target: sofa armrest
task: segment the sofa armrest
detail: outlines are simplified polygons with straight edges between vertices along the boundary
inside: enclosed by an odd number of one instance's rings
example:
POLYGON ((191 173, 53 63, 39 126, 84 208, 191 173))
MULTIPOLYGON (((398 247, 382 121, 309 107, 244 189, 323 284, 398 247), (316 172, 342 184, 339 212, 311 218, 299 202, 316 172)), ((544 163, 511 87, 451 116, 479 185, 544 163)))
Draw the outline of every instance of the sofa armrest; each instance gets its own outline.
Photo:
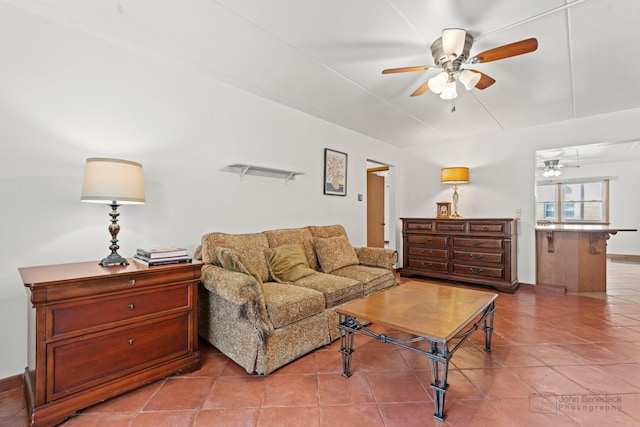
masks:
POLYGON ((265 342, 274 330, 273 326, 268 315, 261 286, 253 277, 246 274, 232 271, 219 266, 209 264, 205 264, 202 269, 201 278, 200 277, 201 286, 210 292, 214 293, 231 304, 238 307, 238 316, 248 321, 253 325, 261 340, 265 342))
POLYGON ((395 264, 397 263, 398 255, 397 251, 391 249, 374 247, 362 247, 358 248, 354 248, 355 250, 360 264, 369 266, 385 268, 391 270, 393 270, 395 264))

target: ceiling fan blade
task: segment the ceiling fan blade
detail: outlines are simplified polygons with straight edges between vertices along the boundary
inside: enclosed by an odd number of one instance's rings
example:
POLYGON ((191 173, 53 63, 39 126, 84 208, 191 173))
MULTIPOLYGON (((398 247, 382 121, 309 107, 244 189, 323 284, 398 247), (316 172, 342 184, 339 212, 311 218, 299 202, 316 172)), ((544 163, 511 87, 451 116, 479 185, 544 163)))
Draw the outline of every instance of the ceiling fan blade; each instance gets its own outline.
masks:
POLYGON ((427 81, 412 93, 411 96, 417 96, 421 95, 427 91, 428 91, 429 87, 428 85, 428 81, 427 81))
POLYGON ((487 75, 476 70, 469 70, 469 71, 480 74, 481 75, 480 79, 476 85, 475 84, 475 88, 482 90, 492 85, 496 82, 495 79, 494 79, 487 75))
POLYGON ((468 61, 472 63, 484 63, 503 59, 507 58, 532 52, 536 50, 538 45, 537 39, 531 38, 517 42, 516 42, 491 49, 478 54, 468 61))
POLYGON ((399 73, 406 72, 422 71, 426 71, 436 68, 432 66, 412 66, 410 67, 406 67, 387 69, 383 70, 382 73, 383 74, 399 73))

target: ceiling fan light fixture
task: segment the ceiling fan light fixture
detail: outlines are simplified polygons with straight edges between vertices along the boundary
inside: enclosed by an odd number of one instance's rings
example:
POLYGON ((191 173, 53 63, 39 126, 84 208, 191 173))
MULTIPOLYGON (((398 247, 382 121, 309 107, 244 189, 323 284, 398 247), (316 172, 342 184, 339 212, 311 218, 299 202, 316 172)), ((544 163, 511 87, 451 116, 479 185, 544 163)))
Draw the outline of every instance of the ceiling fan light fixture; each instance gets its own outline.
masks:
POLYGON ((459 77, 460 81, 468 91, 475 87, 480 80, 481 74, 470 71, 465 69, 460 72, 459 77))
POLYGON ((444 88, 441 94, 440 93, 440 98, 446 100, 455 99, 457 96, 456 83, 454 79, 453 81, 447 82, 444 86, 444 88))
POLYGON ((462 29, 458 28, 450 28, 448 29, 444 29, 442 33, 442 44, 444 53, 448 56, 453 56, 457 58, 461 55, 463 51, 465 46, 466 36, 466 31, 462 29))
POLYGON ((429 88, 433 93, 439 94, 443 91, 446 84, 448 80, 448 75, 446 72, 442 72, 431 78, 428 82, 429 88))

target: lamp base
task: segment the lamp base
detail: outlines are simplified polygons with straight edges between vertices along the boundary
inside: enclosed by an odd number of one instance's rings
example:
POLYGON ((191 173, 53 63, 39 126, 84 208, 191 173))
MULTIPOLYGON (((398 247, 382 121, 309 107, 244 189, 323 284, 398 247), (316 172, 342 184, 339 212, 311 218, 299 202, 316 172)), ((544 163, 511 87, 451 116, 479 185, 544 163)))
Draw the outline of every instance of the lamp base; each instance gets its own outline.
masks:
POLYGON ((127 260, 116 252, 112 252, 108 257, 102 259, 99 265, 106 267, 110 266, 121 265, 128 265, 129 263, 127 260))
POLYGON ((450 217, 450 218, 454 218, 458 219, 463 217, 457 213, 459 212, 454 212, 450 217))

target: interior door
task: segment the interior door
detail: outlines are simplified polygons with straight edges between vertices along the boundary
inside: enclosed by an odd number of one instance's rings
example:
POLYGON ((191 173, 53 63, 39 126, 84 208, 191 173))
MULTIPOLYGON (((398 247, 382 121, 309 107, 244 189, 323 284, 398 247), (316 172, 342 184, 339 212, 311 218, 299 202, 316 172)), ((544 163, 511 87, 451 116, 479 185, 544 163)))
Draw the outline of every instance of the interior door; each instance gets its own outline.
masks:
POLYGON ((385 225, 384 218, 384 204, 385 178, 369 171, 367 174, 367 246, 372 247, 384 247, 384 229, 385 225))

